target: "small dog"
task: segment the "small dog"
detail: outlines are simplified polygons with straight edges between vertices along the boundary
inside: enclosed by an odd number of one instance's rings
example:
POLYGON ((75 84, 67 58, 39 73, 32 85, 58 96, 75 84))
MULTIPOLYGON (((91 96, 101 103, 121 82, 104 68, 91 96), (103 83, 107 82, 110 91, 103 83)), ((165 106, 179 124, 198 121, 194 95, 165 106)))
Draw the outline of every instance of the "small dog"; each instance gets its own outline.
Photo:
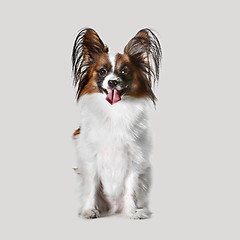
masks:
POLYGON ((77 152, 77 162, 74 168, 78 178, 80 203, 79 214, 86 218, 95 218, 121 212, 134 219, 143 219, 151 217, 151 212, 148 207, 148 198, 151 181, 151 168, 149 157, 151 146, 147 115, 147 108, 150 99, 155 105, 156 98, 152 90, 152 83, 158 81, 159 73, 159 66, 162 53, 158 39, 150 29, 143 29, 136 34, 125 47, 123 54, 110 55, 107 47, 93 29, 88 28, 80 31, 75 40, 72 56, 72 67, 74 78, 74 84, 77 89, 77 97, 80 107, 80 126, 73 134, 77 152))

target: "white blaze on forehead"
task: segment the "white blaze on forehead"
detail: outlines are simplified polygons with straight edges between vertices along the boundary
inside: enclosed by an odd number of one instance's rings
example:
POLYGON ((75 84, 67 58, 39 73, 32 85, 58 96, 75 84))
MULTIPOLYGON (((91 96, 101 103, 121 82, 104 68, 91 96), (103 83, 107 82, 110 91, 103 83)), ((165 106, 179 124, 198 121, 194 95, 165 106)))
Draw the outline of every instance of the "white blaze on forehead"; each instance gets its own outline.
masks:
POLYGON ((117 77, 114 73, 115 65, 116 54, 109 54, 109 59, 112 66, 112 69, 111 70, 105 78, 103 82, 102 86, 104 89, 108 89, 108 82, 109 80, 113 80, 117 79, 117 77))
POLYGON ((115 66, 116 54, 109 54, 109 59, 111 63, 112 67, 113 72, 115 68, 115 66))

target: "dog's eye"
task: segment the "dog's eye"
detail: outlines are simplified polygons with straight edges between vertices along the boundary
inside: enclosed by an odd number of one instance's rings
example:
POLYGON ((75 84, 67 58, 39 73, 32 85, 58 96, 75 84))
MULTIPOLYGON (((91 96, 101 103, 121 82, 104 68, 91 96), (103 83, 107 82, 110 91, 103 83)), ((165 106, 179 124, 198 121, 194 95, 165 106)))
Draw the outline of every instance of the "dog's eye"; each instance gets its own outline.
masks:
POLYGON ((129 71, 128 69, 129 68, 125 66, 125 67, 122 68, 121 73, 121 74, 126 75, 127 75, 129 71))
POLYGON ((107 70, 104 68, 100 68, 99 73, 99 75, 103 77, 104 76, 107 74, 107 70))

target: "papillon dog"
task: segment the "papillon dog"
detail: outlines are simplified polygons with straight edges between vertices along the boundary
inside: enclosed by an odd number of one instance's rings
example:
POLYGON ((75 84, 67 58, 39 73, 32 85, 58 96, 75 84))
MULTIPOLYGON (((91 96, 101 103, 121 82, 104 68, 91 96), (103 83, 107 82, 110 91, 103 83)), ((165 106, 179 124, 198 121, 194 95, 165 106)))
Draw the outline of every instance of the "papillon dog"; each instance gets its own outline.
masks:
POLYGON ((122 54, 111 55, 108 48, 93 29, 87 28, 80 31, 75 40, 72 56, 72 65, 74 84, 77 89, 77 99, 80 111, 80 121, 79 128, 72 134, 76 145, 77 161, 74 169, 78 177, 79 213, 84 218, 95 218, 123 212, 132 219, 144 219, 152 216, 149 207, 149 191, 151 183, 151 166, 149 158, 151 147, 151 140, 148 123, 147 110, 151 101, 155 105, 156 98, 151 87, 159 79, 159 66, 162 53, 159 42, 155 34, 149 29, 141 29, 126 45, 122 54))

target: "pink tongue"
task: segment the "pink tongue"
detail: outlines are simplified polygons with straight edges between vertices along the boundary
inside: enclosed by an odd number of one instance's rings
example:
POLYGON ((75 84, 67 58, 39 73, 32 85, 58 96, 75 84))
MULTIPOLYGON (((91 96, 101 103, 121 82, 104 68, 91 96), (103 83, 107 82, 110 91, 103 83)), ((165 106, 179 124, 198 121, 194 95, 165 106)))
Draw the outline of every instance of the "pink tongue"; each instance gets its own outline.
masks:
POLYGON ((121 100, 120 94, 118 90, 114 89, 115 90, 109 89, 108 90, 108 94, 106 98, 107 101, 111 104, 112 104, 112 105, 121 100))

